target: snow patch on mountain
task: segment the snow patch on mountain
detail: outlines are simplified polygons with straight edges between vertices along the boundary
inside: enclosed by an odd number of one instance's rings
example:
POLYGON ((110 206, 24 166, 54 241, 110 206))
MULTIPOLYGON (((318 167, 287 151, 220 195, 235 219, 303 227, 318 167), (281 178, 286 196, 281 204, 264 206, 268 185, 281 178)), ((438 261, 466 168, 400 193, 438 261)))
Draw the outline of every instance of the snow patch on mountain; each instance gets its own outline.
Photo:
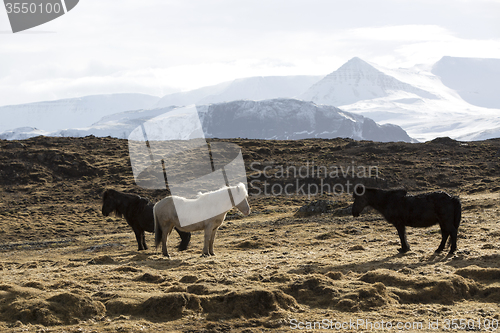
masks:
POLYGON ((385 74, 371 65, 359 58, 355 57, 350 60, 338 69, 325 77, 299 96, 298 98, 320 104, 339 106, 352 104, 359 101, 391 96, 395 92, 402 91, 423 98, 436 98, 436 96, 430 92, 416 87, 385 74))
POLYGON ((43 135, 44 136, 48 136, 52 133, 49 132, 40 130, 36 128, 30 127, 23 127, 15 129, 6 131, 0 133, 0 139, 5 140, 22 140, 34 137, 43 135))
POLYGON ((96 95, 77 98, 66 99, 0 107, 0 132, 21 127, 32 127, 44 131, 50 132, 60 130, 65 128, 84 127, 89 126, 100 119, 104 116, 124 111, 150 108, 158 102, 159 97, 142 94, 111 94, 109 95, 96 95))
POLYGON ((439 77, 444 85, 456 91, 461 97, 465 101, 473 105, 489 108, 495 108, 500 109, 500 59, 491 59, 469 58, 453 57, 445 56, 432 67, 432 73, 439 77))
POLYGON ((391 141, 413 141, 399 126, 389 124, 379 125, 372 120, 365 117, 344 111, 332 106, 320 105, 295 99, 273 99, 260 101, 251 101, 245 100, 199 106, 198 110, 206 137, 229 138, 235 137, 263 139, 283 139, 292 140, 308 138, 328 138, 345 137, 358 140, 391 141))
POLYGON ((367 63, 355 57, 337 70, 310 88, 301 98, 308 98, 313 97, 313 101, 330 105, 335 101, 341 109, 368 117, 381 124, 391 123, 401 126, 412 137, 420 141, 428 141, 440 136, 448 136, 453 138, 466 137, 474 137, 474 133, 481 131, 489 131, 500 125, 500 110, 483 108, 472 105, 463 100, 459 93, 453 89, 444 85, 440 78, 431 72, 432 66, 418 66, 408 69, 389 69, 367 63), (347 97, 343 96, 341 92, 345 93, 347 97))

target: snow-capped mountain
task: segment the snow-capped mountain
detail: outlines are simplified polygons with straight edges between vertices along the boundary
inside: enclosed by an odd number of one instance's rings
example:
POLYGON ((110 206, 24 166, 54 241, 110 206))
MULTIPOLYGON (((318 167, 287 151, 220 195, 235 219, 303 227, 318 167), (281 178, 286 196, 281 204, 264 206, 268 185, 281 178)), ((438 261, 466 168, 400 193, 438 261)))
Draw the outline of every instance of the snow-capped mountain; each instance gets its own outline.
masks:
POLYGON ((385 74, 366 62, 357 57, 350 60, 335 71, 325 77, 299 96, 300 99, 314 101, 314 103, 338 106, 352 104, 361 100, 380 98, 389 96, 395 91, 404 91, 413 94, 422 98, 428 98, 432 99, 437 98, 432 93, 418 88, 407 83, 400 81, 393 77, 385 74))
POLYGON ((40 130, 36 128, 30 127, 22 127, 10 130, 0 133, 0 139, 5 140, 22 140, 38 136, 50 136, 51 132, 40 130))
POLYGON ((313 84, 321 79, 323 76, 307 76, 283 76, 253 77, 240 79, 194 90, 166 95, 159 100, 156 107, 163 107, 175 105, 180 106, 194 104, 205 104, 225 102, 244 99, 255 100, 261 100, 277 98, 292 98, 302 93, 313 84))
POLYGON ((368 118, 343 111, 333 106, 317 105, 311 102, 307 102, 295 99, 270 99, 272 100, 252 101, 245 100, 199 106, 198 110, 200 118, 206 137, 229 138, 239 137, 244 138, 269 139, 290 139, 347 137, 359 140, 388 141, 402 141, 411 142, 412 140, 405 131, 398 126, 389 124, 379 125, 372 120, 368 118))
POLYGON ((420 141, 426 141, 441 136, 447 136, 458 139, 469 137, 473 137, 475 133, 487 131, 500 127, 500 110, 484 108, 472 105, 463 100, 456 91, 444 85, 438 77, 422 66, 409 69, 403 69, 391 70, 367 63, 358 58, 353 58, 334 72, 330 74, 309 89, 298 97, 307 100, 311 100, 318 104, 335 105, 343 110, 366 116, 381 124, 388 123, 399 125, 412 137, 420 141))
MULTIPOLYGON (((278 139, 325 138, 345 137, 360 140, 389 141, 402 141, 411 142, 412 140, 405 131, 398 126, 389 124, 379 125, 369 118, 346 112, 332 106, 319 106, 313 103, 294 99, 270 99, 272 100, 253 101, 245 100, 196 106, 205 137, 229 138, 278 139)), ((100 136, 109 136, 126 139, 135 128, 149 120, 175 110, 183 109, 175 107, 168 107, 124 112, 105 117, 91 126, 84 128, 67 129, 43 134, 51 136, 80 137, 89 135, 100 136)), ((17 131, 6 132, 0 135, 0 139, 19 139, 41 134, 31 128, 22 128, 17 131)))
POLYGON ((144 109, 152 107, 158 102, 159 97, 142 94, 116 94, 87 96, 79 98, 74 98, 17 105, 13 105, 0 107, 0 132, 11 130, 21 127, 32 127, 40 131, 51 132, 67 128, 83 127, 90 126, 104 116, 124 111, 131 110, 144 109))
MULTIPOLYGON (((500 59, 477 59, 445 57, 433 65, 421 65, 406 69, 389 69, 354 58, 327 76, 256 77, 237 80, 186 92, 167 95, 162 98, 139 94, 126 94, 91 96, 55 101, 0 107, 0 138, 11 139, 21 139, 37 135, 80 136, 91 134, 98 136, 108 135, 125 138, 132 128, 144 121, 173 108, 195 104, 204 106, 199 109, 214 113, 207 124, 207 133, 220 137, 229 137, 223 133, 229 131, 235 136, 243 137, 270 138, 329 137, 335 131, 323 128, 322 122, 309 120, 317 116, 321 118, 324 113, 323 105, 337 107, 352 114, 360 115, 371 119, 379 124, 395 124, 404 129, 409 136, 420 141, 425 141, 444 136, 460 140, 480 140, 500 136, 500 96, 497 92, 500 82, 500 59), (282 102, 294 96, 309 103, 282 102), (238 124, 221 132, 215 121, 225 125, 238 124), (250 128, 243 127, 242 119, 247 120, 250 128), (298 106, 308 111, 299 111, 298 106)), ((348 131, 337 135, 368 138, 367 136, 348 131)), ((325 117, 327 127, 331 125, 331 118, 325 117)), ((361 123, 351 116, 355 123, 361 123)))
POLYGON ((489 108, 495 108, 500 109, 500 59, 462 58, 445 56, 434 65, 431 72, 439 77, 444 85, 454 90, 467 102, 473 105, 489 108))

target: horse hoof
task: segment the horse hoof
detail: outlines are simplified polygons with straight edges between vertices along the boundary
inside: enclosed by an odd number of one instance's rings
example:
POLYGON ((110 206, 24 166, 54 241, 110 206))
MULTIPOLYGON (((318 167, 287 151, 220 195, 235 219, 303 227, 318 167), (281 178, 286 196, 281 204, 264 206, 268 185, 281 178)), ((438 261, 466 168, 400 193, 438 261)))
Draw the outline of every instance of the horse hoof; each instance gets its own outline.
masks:
POLYGON ((204 258, 206 257, 210 257, 210 254, 206 254, 204 253, 200 256, 204 258))
POLYGON ((397 250, 399 251, 397 252, 401 253, 405 253, 411 250, 409 248, 405 249, 401 248, 397 250))

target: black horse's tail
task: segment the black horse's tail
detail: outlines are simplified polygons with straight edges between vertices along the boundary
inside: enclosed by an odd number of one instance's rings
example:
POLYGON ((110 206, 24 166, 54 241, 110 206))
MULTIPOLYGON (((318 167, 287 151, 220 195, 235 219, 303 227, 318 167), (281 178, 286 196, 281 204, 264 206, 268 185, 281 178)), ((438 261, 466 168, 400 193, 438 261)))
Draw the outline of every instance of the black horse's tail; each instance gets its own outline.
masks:
POLYGON ((155 245, 156 249, 157 249, 162 240, 162 237, 163 231, 161 227, 158 222, 156 211, 156 209, 157 205, 155 204, 153 208, 154 225, 155 241, 155 245))
POLYGON ((460 224, 461 218, 461 203, 459 199, 460 198, 454 197, 453 196, 452 201, 454 208, 454 226, 457 231, 458 229, 460 224))

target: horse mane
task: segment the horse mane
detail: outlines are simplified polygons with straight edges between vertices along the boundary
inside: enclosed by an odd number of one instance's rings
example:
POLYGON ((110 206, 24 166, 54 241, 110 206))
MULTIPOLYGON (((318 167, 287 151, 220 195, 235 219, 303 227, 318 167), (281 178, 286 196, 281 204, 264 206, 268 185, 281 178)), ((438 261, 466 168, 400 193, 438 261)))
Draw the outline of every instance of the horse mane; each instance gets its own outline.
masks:
POLYGON ((369 187, 365 187, 365 192, 380 192, 390 194, 400 195, 404 196, 407 195, 407 191, 406 189, 401 187, 390 189, 382 189, 369 187))
POLYGON ((229 189, 234 189, 238 191, 243 191, 245 198, 246 196, 247 198, 248 194, 245 184, 241 182, 234 186, 225 186, 219 189, 212 191, 201 193, 203 192, 198 192, 197 196, 194 198, 197 199, 201 198, 205 196, 209 196, 220 193, 223 193, 229 189))

